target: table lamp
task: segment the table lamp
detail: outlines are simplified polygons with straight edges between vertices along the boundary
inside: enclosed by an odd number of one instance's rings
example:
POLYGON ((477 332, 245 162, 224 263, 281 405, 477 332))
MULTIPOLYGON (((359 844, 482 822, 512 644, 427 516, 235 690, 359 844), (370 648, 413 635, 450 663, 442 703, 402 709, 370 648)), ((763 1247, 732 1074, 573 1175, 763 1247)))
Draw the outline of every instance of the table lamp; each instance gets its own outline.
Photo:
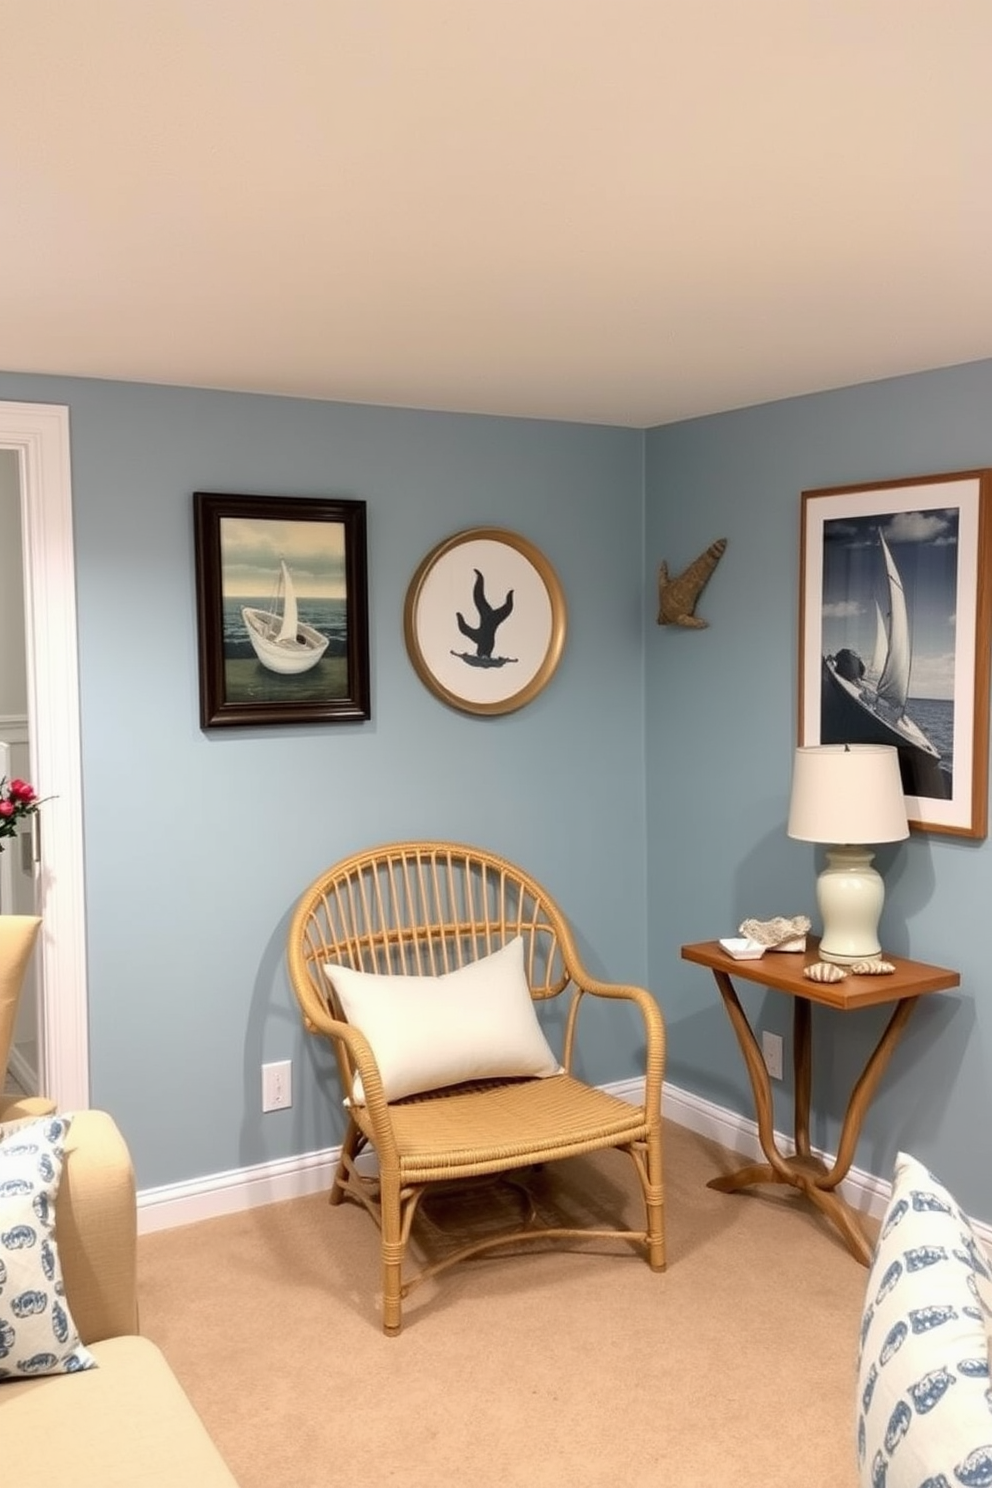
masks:
POLYGON ((866 845, 906 839, 909 831, 897 752, 893 746, 862 744, 827 744, 796 749, 787 832, 794 839, 832 845, 827 849, 827 864, 817 879, 817 901, 823 926, 819 952, 821 960, 844 964, 879 957, 881 949, 877 929, 884 902, 884 883, 872 864, 873 854, 866 845))

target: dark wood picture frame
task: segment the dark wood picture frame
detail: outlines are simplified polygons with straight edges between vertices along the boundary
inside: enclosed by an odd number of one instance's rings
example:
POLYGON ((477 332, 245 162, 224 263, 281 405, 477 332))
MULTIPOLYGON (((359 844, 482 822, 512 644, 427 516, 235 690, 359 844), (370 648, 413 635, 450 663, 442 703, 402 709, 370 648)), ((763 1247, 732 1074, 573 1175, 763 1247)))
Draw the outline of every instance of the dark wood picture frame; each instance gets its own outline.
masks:
POLYGON ((370 717, 368 593, 365 501, 197 492, 193 493, 201 728, 363 721, 370 717))
POLYGON ((892 743, 898 750, 909 825, 924 831, 981 839, 987 835, 990 677, 990 619, 992 615, 992 468, 806 491, 802 496, 798 743, 892 743))

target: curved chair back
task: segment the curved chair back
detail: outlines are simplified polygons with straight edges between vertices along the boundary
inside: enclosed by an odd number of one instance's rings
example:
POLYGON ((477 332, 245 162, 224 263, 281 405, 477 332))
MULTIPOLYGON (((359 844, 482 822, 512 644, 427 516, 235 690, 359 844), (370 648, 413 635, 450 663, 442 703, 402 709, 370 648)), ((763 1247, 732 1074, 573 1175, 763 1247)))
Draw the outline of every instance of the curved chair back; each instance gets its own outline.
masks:
MULTIPOLYGON (((556 996, 568 986, 578 959, 567 923, 547 892, 529 875, 504 858, 486 850, 452 842, 412 841, 387 844, 358 853, 331 867, 312 884, 297 905, 288 937, 288 956, 292 983, 307 1026, 313 1029, 316 1012, 343 1017, 322 964, 329 962, 350 965, 354 970, 392 975, 436 976, 453 971, 497 950, 519 935, 524 940, 524 962, 532 997, 539 1002, 556 996)), ((349 1082, 354 1071, 342 1071, 349 1082)))

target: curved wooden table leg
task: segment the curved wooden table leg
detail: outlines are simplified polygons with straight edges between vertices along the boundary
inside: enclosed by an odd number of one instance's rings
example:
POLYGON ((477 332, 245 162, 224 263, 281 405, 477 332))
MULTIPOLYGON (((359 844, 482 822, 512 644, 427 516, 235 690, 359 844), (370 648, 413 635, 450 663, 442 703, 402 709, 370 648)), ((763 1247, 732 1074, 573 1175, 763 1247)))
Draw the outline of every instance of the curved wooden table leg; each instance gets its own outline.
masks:
POLYGON ((900 1036, 919 998, 910 996, 897 1004, 879 1040, 852 1092, 844 1119, 836 1158, 833 1167, 817 1180, 816 1186, 821 1192, 834 1190, 843 1180, 851 1166, 865 1115, 900 1036))
POLYGON ((811 1156, 809 1133, 809 1117, 811 1102, 812 1076, 811 1025, 811 1003, 807 998, 796 997, 794 1001, 793 1024, 794 1100, 794 1131, 796 1154, 807 1159, 811 1156))
POLYGON ((770 1163, 756 1163, 739 1169, 729 1174, 719 1176, 708 1181, 707 1186, 720 1192, 733 1192, 760 1183, 772 1183, 782 1181, 770 1163))
POLYGON ((771 1082, 756 1038, 728 973, 713 967, 714 975, 743 1055, 753 1090, 760 1146, 768 1162, 750 1164, 709 1181, 708 1187, 728 1193, 760 1183, 783 1183, 798 1188, 836 1227, 854 1257, 865 1265, 870 1264, 872 1249, 855 1215, 835 1191, 850 1169, 866 1112, 918 997, 907 997, 898 1002, 851 1095, 843 1121, 837 1156, 830 1170, 812 1151, 809 1136, 812 1072, 811 1005, 809 999, 796 996, 794 1004, 794 1047, 795 1097, 794 1116, 795 1156, 784 1155, 775 1144, 771 1082))
POLYGON ((800 1186, 815 1207, 829 1219, 840 1233, 852 1255, 865 1266, 869 1267, 874 1249, 866 1237, 856 1216, 839 1195, 820 1186, 814 1174, 812 1183, 800 1186))
POLYGON ((819 1172, 807 1168, 799 1185, 810 1200, 838 1229, 853 1256, 865 1266, 870 1265, 873 1250, 855 1214, 836 1192, 851 1166, 865 1115, 900 1036, 919 998, 909 997, 898 1002, 885 1028, 851 1094, 843 1121, 837 1155, 829 1171, 821 1163, 819 1172))
POLYGON ((759 1141, 770 1171, 769 1177, 747 1175, 766 1172, 766 1165, 748 1166, 733 1174, 711 1180, 708 1186, 727 1192, 753 1183, 766 1181, 794 1183, 794 1178, 786 1160, 775 1144, 773 1099, 770 1079, 757 1041, 728 974, 714 967, 714 975, 746 1064, 754 1097, 759 1141))

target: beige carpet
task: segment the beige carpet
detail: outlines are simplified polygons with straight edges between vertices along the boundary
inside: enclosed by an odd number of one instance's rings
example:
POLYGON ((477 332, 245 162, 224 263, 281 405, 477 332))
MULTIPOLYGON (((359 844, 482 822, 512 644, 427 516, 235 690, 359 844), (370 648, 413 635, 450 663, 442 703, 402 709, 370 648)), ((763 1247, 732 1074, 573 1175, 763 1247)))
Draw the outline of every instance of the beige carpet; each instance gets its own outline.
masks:
MULTIPOLYGON (((323 1488, 327 1485, 519 1488, 856 1488, 853 1436, 854 1360, 866 1274, 825 1221, 793 1192, 769 1188, 728 1196, 706 1189, 706 1179, 737 1164, 730 1155, 680 1127, 666 1130, 668 1270, 655 1275, 630 1247, 602 1243, 595 1252, 550 1250, 470 1261, 423 1285, 407 1301, 403 1334, 387 1339, 379 1325, 377 1231, 363 1210, 314 1196, 145 1237, 139 1249, 142 1328, 162 1347, 243 1488, 323 1488)), ((537 1175, 540 1203, 597 1213, 620 1195, 633 1204, 637 1186, 626 1160, 614 1153, 570 1161, 537 1175)), ((435 1202, 429 1217, 438 1224, 466 1223, 479 1208, 480 1194, 435 1202)), ((442 1243, 433 1225, 418 1230, 425 1251, 442 1243)))

